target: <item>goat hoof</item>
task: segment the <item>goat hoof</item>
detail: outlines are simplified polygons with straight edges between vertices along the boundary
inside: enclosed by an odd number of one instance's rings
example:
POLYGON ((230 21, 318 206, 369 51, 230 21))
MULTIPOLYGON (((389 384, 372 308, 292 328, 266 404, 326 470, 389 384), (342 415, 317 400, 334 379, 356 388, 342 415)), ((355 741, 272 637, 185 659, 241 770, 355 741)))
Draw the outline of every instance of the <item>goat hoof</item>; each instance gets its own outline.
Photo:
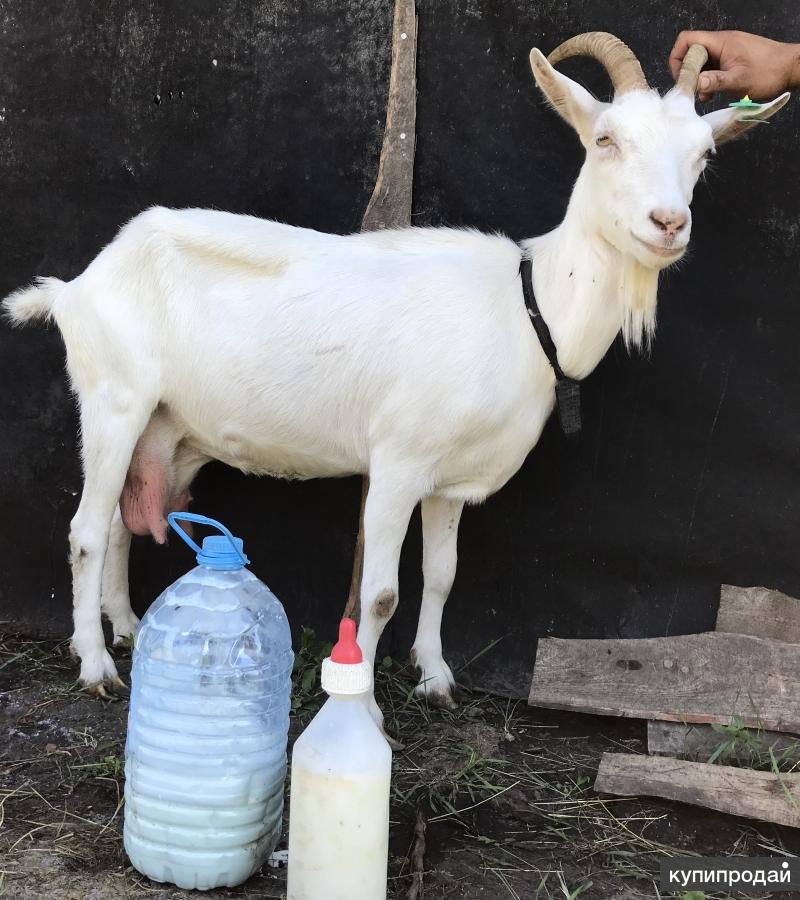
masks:
POLYGON ((124 650, 133 651, 134 639, 133 634, 124 635, 120 634, 114 636, 113 642, 112 646, 119 649, 124 650))
POLYGON ((389 745, 393 751, 399 751, 404 749, 404 745, 389 735, 385 728, 383 715, 373 695, 369 700, 369 708, 371 716, 383 735, 389 745))
POLYGON ((113 626, 113 647, 122 647, 128 649, 132 649, 137 629, 139 623, 139 619, 132 611, 126 616, 124 616, 122 621, 112 622, 113 626))
POLYGON ((94 683, 82 685, 84 692, 98 699, 108 701, 112 701, 118 699, 115 695, 107 690, 103 681, 94 683))
POLYGON ((401 742, 392 737, 386 732, 385 728, 382 727, 381 729, 385 739, 389 745, 393 752, 399 752, 405 750, 405 745, 401 742))
POLYGON ((117 676, 112 681, 113 690, 117 697, 121 697, 128 698, 130 695, 130 689, 122 679, 117 676))
POLYGON ((438 690, 433 688, 420 685, 417 690, 418 696, 424 697, 430 707, 452 711, 458 708, 458 703, 454 696, 452 688, 445 688, 438 690))
POLYGON ((427 666, 421 658, 422 654, 413 647, 410 656, 411 662, 419 674, 420 680, 415 689, 416 696, 427 701, 429 706, 440 709, 453 710, 457 708, 458 704, 455 698, 456 685, 452 672, 447 664, 441 657, 426 657, 427 666))
POLYGON ((129 697, 130 693, 128 686, 118 677, 112 677, 101 681, 83 685, 83 690, 88 694, 104 701, 115 702, 129 697))
POLYGON ((100 651, 90 652, 82 656, 80 679, 80 683, 83 689, 89 694, 104 700, 119 699, 119 694, 127 691, 127 687, 119 677, 113 659, 106 649, 100 651))

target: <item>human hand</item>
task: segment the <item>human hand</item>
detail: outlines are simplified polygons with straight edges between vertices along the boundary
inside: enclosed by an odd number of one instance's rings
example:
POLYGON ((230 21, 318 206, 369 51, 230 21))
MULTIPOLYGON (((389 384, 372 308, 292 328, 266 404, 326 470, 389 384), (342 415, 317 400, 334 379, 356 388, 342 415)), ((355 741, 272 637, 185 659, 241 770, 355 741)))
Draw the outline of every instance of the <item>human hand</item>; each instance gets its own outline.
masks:
POLYGON ((777 42, 761 36, 739 31, 683 31, 679 35, 668 59, 674 79, 678 76, 683 58, 692 44, 699 43, 708 49, 710 69, 703 72, 698 85, 698 96, 701 101, 710 100, 714 93, 721 91, 740 97, 747 93, 755 99, 770 99, 800 83, 800 45, 777 42))

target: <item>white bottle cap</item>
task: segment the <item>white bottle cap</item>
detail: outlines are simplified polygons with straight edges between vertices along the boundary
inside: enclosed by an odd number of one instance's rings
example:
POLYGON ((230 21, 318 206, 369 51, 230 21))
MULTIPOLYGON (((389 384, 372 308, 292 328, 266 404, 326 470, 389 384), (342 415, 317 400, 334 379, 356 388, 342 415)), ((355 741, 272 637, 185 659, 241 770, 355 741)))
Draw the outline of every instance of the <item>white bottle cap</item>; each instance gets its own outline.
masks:
POLYGON ((372 683, 372 666, 366 660, 359 663, 338 663, 329 658, 325 658, 322 663, 321 672, 321 685, 324 691, 329 694, 354 694, 365 693, 370 690, 372 683))

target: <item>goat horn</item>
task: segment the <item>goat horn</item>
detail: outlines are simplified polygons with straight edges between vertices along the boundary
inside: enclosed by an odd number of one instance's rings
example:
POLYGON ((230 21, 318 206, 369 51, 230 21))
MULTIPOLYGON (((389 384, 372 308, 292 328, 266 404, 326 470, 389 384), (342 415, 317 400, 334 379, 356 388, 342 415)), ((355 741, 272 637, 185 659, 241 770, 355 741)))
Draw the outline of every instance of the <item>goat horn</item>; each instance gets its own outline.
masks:
POLYGON ((702 44, 693 44, 685 55, 676 84, 676 89, 694 99, 697 89, 700 73, 708 58, 708 52, 702 44))
POLYGON ((637 89, 647 89, 648 85, 639 61, 635 55, 626 44, 612 34, 605 32, 587 32, 568 39, 549 54, 548 60, 552 66, 569 57, 580 56, 592 57, 605 66, 617 94, 637 89))

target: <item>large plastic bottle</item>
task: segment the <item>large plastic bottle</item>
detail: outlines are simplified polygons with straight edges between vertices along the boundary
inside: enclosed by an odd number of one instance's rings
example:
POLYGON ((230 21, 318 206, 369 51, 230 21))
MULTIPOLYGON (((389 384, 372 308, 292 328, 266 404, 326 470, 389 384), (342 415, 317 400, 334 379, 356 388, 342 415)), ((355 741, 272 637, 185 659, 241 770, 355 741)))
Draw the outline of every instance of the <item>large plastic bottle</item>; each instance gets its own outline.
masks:
POLYGON ((131 699, 126 743, 124 845, 133 866, 151 879, 197 889, 239 885, 258 869, 275 847, 281 832, 293 655, 288 622, 279 600, 248 570, 242 542, 219 523, 197 514, 170 514, 169 523, 196 552, 198 565, 165 590, 149 609, 139 625, 133 655, 131 699), (185 520, 213 526, 223 534, 205 538, 201 549, 177 524, 185 520))
POLYGON ((322 665, 322 688, 331 696, 295 743, 292 755, 287 900, 386 900, 387 878, 390 786, 392 754, 384 736, 372 718, 366 703, 372 682, 372 666, 364 660, 355 639, 355 622, 345 618, 340 625, 339 641, 322 665))

